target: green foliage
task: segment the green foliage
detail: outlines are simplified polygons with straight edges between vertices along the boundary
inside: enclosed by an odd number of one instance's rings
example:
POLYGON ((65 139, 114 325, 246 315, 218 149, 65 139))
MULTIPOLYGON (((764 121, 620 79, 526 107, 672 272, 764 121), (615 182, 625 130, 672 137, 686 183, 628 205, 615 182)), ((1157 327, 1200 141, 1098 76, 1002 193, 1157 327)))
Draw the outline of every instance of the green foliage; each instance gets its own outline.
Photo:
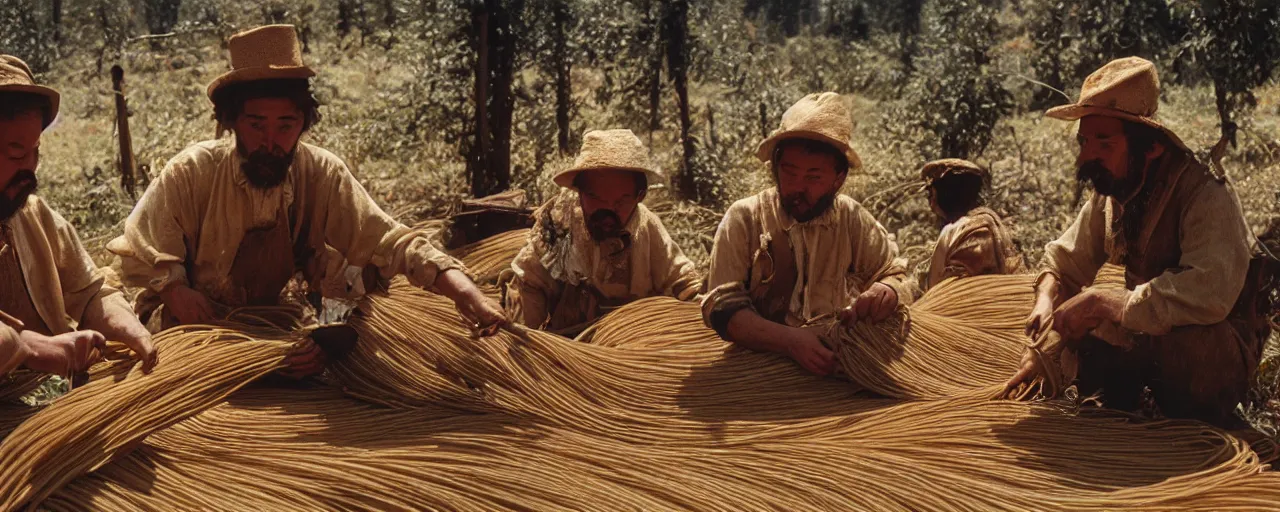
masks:
POLYGON ((50 21, 45 21, 49 15, 45 3, 34 0, 5 0, 0 6, 0 27, 5 27, 0 32, 0 52, 14 55, 24 60, 35 74, 47 71, 56 56, 56 46, 53 40, 53 28, 50 21))
POLYGON ((998 121, 1013 108, 1012 96, 1004 87, 992 64, 989 52, 994 45, 998 29, 994 15, 995 8, 983 3, 966 0, 938 0, 930 5, 925 18, 926 30, 916 71, 903 92, 904 103, 884 119, 886 129, 904 139, 919 141, 918 150, 923 158, 957 157, 966 158, 982 154, 992 139, 992 131, 998 121))
MULTIPOLYGON (((1169 60, 1170 45, 1175 41, 1179 32, 1165 0, 1091 0, 1069 1, 1047 0, 1028 4, 1027 29, 1034 48, 1031 64, 1033 78, 1059 90, 1076 89, 1086 76, 1107 62, 1119 57, 1138 56, 1163 64, 1169 60)), ((1062 97, 1050 89, 1041 89, 1035 96, 1032 107, 1037 109, 1061 103, 1062 97)))

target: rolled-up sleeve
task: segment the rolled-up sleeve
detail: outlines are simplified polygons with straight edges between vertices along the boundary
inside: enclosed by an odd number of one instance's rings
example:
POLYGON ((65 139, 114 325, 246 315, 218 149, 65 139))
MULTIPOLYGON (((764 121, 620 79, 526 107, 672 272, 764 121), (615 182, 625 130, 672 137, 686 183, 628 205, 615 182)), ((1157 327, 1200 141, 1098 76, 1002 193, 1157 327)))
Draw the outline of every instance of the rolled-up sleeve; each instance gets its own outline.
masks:
POLYGON ((509 293, 506 307, 510 316, 522 324, 535 328, 542 328, 548 320, 551 312, 549 304, 556 292, 556 282, 541 262, 542 255, 538 249, 539 245, 533 240, 539 228, 535 227, 530 236, 530 240, 513 261, 512 268, 515 277, 512 285, 513 291, 509 293))
POLYGON ((108 243, 108 250, 121 257, 122 282, 129 286, 159 292, 174 284, 188 284, 184 263, 188 257, 187 250, 188 233, 194 234, 197 230, 195 214, 199 207, 189 177, 202 165, 200 159, 212 158, 203 148, 196 147, 183 152, 170 160, 157 179, 150 185, 126 220, 124 235, 108 243))
POLYGON ((0 377, 18 368, 25 360, 28 352, 21 342, 17 329, 4 319, 12 318, 0 311, 0 377))
POLYGON ((1060 281, 1063 291, 1059 299, 1065 299, 1075 295, 1084 287, 1092 284, 1099 270, 1106 261, 1107 256, 1104 248, 1105 224, 1104 199, 1095 193, 1085 204, 1069 228, 1057 239, 1046 245, 1041 273, 1036 282, 1037 287, 1045 274, 1052 274, 1060 281))
POLYGON ((705 324, 719 333, 723 339, 726 335, 729 321, 739 310, 753 308, 746 287, 751 267, 752 251, 759 243, 752 235, 748 224, 751 214, 751 206, 744 200, 731 206, 717 229, 711 254, 710 270, 706 282, 707 293, 701 304, 705 324))
POLYGON ((655 240, 660 246, 650 250, 650 267, 657 290, 664 295, 674 297, 680 300, 690 300, 699 292, 702 284, 702 278, 692 261, 685 255, 680 247, 671 237, 663 225, 654 217, 651 229, 655 240))
POLYGON ((439 273, 452 269, 466 271, 462 263, 436 248, 430 241, 428 231, 413 229, 396 221, 383 211, 343 164, 337 163, 324 174, 328 185, 317 189, 322 196, 311 202, 317 219, 321 219, 315 227, 323 230, 323 241, 343 254, 352 265, 360 267, 370 263, 378 267, 382 277, 387 279, 403 273, 414 286, 431 289, 439 273))
POLYGON ((854 259, 850 273, 856 290, 863 291, 872 284, 877 282, 887 285, 897 293, 899 304, 910 304, 914 297, 914 284, 907 272, 905 259, 899 257, 897 245, 889 235, 886 229, 863 207, 859 206, 857 210, 856 226, 853 232, 863 234, 852 238, 854 259))
POLYGON ((1234 193, 1228 186, 1214 182, 1207 184, 1196 193, 1182 214, 1179 267, 1166 271, 1150 281, 1135 288, 1124 308, 1121 325, 1127 329, 1152 334, 1164 334, 1179 325, 1210 325, 1224 320, 1230 312, 1244 285, 1251 252, 1251 236, 1234 193))

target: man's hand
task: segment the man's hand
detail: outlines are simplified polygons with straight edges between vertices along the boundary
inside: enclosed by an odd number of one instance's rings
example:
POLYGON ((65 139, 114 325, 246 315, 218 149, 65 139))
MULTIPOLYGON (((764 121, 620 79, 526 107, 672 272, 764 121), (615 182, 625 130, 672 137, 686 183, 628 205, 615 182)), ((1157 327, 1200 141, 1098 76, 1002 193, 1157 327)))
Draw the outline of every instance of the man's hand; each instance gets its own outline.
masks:
POLYGON ((1105 321, 1120 324, 1123 310, 1131 292, 1127 290, 1102 290, 1094 288, 1085 291, 1061 305, 1053 315, 1054 330, 1061 334, 1065 340, 1078 340, 1105 321))
POLYGON ((898 297, 896 291, 887 285, 879 282, 873 284, 861 294, 847 307, 840 312, 839 316, 842 323, 847 327, 851 327, 861 320, 869 320, 873 322, 879 322, 887 318, 896 310, 898 303, 898 297))
POLYGON ((804 368, 810 372, 820 376, 830 375, 836 368, 835 353, 822 344, 817 335, 807 329, 793 328, 787 351, 789 356, 804 368))
POLYGON ((1008 398, 1011 392, 1023 384, 1031 384, 1041 373, 1041 369, 1036 358, 1032 354, 1030 350, 1025 350, 1021 358, 1020 368, 1013 377, 1008 380, 1000 396, 1002 398, 1008 398))
POLYGON ((174 284, 160 294, 162 301, 171 314, 183 325, 204 324, 211 322, 214 318, 212 306, 204 295, 184 284, 174 284))
POLYGON ((1033 339, 1040 335, 1045 328, 1049 325, 1054 313, 1053 299, 1045 294, 1039 294, 1025 325, 1025 332, 1027 336, 1033 339))
POLYGON ((493 334, 498 328, 507 323, 508 319, 506 318, 500 305, 495 301, 486 296, 476 288, 473 291, 465 294, 455 303, 457 308, 462 315, 472 326, 475 330, 488 335, 493 334))
POLYGON ((284 361, 286 368, 279 371, 281 375, 291 378, 298 379, 319 374, 324 370, 327 358, 323 350, 309 338, 305 338, 284 361))
POLYGON ((105 338, 99 332, 86 330, 72 332, 56 336, 48 337, 29 330, 20 332, 20 340, 27 349, 29 355, 24 364, 27 368, 38 372, 54 374, 67 377, 83 372, 102 359, 101 353, 105 348, 105 338))
POLYGON ((122 336, 119 341, 127 346, 134 352, 138 359, 142 364, 142 371, 149 374, 154 368, 158 361, 158 353, 155 348, 150 334, 143 328, 141 332, 133 333, 129 336, 122 336))

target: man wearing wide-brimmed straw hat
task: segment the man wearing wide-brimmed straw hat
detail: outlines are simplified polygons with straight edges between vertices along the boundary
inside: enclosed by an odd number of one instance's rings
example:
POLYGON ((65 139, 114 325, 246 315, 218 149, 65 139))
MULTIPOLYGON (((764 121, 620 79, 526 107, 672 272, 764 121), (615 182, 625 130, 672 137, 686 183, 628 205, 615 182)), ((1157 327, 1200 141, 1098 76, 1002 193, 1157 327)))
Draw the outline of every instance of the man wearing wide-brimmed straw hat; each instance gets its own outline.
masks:
POLYGON ((538 209, 529 241, 512 263, 515 278, 508 288, 507 309, 509 317, 528 326, 574 335, 612 309, 641 298, 667 295, 684 301, 694 297, 701 287, 701 276, 666 231, 659 218, 641 203, 649 187, 665 180, 651 160, 646 147, 629 129, 588 131, 573 166, 557 173, 552 180, 565 190, 538 209))
POLYGON ((1032 336, 1050 328, 1055 332, 1033 347, 1009 387, 1047 373, 1064 386, 1075 372, 1081 396, 1100 391, 1105 406, 1131 410, 1138 407, 1143 388, 1149 388, 1159 409, 1167 416, 1197 418, 1224 425, 1234 423, 1233 410, 1245 395, 1268 331, 1265 319, 1258 316, 1258 279, 1250 265, 1254 241, 1234 191, 1224 176, 1216 176, 1196 159, 1179 137, 1155 118, 1161 88, 1153 63, 1134 57, 1112 61, 1085 79, 1078 102, 1047 111, 1049 118, 1079 120, 1077 178, 1094 191, 1067 232, 1047 246, 1041 274, 1036 282, 1036 302, 1026 328, 1032 336), (1125 287, 1089 287, 1104 262, 1125 267, 1125 287), (1038 364, 1058 358, 1079 364, 1038 364))
POLYGON ((968 160, 950 158, 929 162, 921 168, 922 191, 928 191, 931 210, 937 215, 942 228, 931 257, 928 261, 927 273, 920 282, 923 291, 948 278, 995 274, 1009 274, 1022 272, 1023 260, 999 215, 984 205, 983 192, 990 182, 990 173, 984 168, 968 160))
POLYGON ((150 337, 118 290, 104 284, 104 276, 82 246, 74 228, 35 193, 41 134, 58 115, 60 95, 55 90, 36 84, 26 63, 14 56, 0 55, 0 184, 0 327, 0 377, 20 365, 39 372, 69 375, 84 371, 96 359, 94 350, 104 348, 104 340, 122 341, 138 354, 148 372, 158 359, 150 337))
POLYGON ((860 168, 860 160, 850 145, 853 122, 842 98, 834 92, 808 95, 784 112, 780 128, 760 144, 755 154, 760 161, 770 163, 776 186, 731 205, 716 233, 707 285, 709 292, 703 302, 704 321, 724 338, 748 348, 788 355, 809 371, 824 375, 835 371, 835 357, 815 333, 801 327, 824 316, 839 316, 847 325, 861 320, 878 321, 890 316, 899 304, 911 301, 912 288, 894 242, 868 210, 851 198, 839 193, 851 169, 860 168))
MULTIPOLYGON (((375 266, 384 279, 403 273, 415 286, 430 287, 453 299, 463 313, 484 328, 504 321, 498 304, 481 293, 464 272, 462 264, 433 247, 425 234, 408 228, 383 212, 335 154, 299 140, 320 118, 308 79, 316 74, 303 63, 295 29, 288 25, 270 25, 243 32, 229 39, 232 70, 216 78, 207 88, 217 122, 235 136, 197 143, 170 160, 127 219, 124 235, 109 243, 109 249, 121 257, 125 283, 144 289, 135 306, 146 321, 160 309, 159 326, 202 323, 233 307, 276 304, 285 285, 299 270, 315 282, 321 268, 335 268, 329 258, 343 257, 356 267, 375 266)), ((323 355, 309 344, 290 360, 293 375, 320 371, 323 355)))

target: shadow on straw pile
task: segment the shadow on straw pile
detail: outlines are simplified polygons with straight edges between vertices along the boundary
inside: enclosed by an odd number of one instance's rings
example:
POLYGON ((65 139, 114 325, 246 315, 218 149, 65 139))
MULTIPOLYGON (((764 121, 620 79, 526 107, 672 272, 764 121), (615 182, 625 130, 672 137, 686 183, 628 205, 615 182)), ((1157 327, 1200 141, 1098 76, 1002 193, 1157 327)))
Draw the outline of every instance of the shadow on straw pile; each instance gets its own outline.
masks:
POLYGON ((741 348, 734 347, 727 350, 721 359, 691 367, 677 395, 677 403, 690 419, 706 424, 714 436, 731 422, 762 422, 773 423, 860 413, 893 404, 888 401, 870 400, 855 383, 832 377, 821 377, 810 374, 786 357, 752 352, 741 348))
POLYGON ((1118 411, 1089 407, 1072 414, 1057 407, 1038 407, 1030 410, 1030 415, 1007 425, 993 425, 990 432, 1003 444, 1015 449, 1018 454, 1014 465, 1026 471, 1049 474, 1059 484, 1080 490, 1106 492, 1152 485, 1232 462, 1244 445, 1225 432, 1200 422, 1185 420, 1161 420, 1149 421, 1118 411))

